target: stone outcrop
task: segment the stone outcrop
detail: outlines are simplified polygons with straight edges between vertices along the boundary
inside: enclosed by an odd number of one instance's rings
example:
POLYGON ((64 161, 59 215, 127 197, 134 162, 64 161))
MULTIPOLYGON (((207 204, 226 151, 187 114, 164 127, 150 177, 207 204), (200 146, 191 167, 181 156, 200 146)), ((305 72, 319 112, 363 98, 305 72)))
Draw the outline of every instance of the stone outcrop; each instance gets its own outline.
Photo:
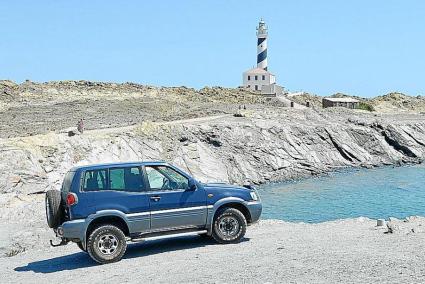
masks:
POLYGON ((314 175, 345 167, 370 167, 384 165, 397 165, 405 163, 422 161, 425 156, 425 123, 421 116, 387 118, 366 117, 352 113, 345 118, 341 114, 318 112, 311 110, 282 110, 278 113, 265 113, 257 111, 245 111, 243 117, 224 116, 163 123, 148 122, 131 127, 87 131, 83 134, 70 137, 64 133, 52 133, 27 137, 4 139, 0 140, 0 193, 34 193, 60 187, 63 174, 74 165, 104 162, 144 160, 164 160, 178 165, 202 181, 216 180, 233 183, 259 183, 280 181, 314 175))
MULTIPOLYGON (((0 85, 0 193, 20 192, 25 193, 42 192, 50 188, 58 188, 64 173, 74 165, 86 163, 154 159, 165 160, 179 165, 202 180, 218 180, 234 183, 260 183, 290 179, 319 174, 343 167, 360 166, 368 167, 422 161, 424 157, 425 140, 424 133, 425 116, 420 114, 391 114, 373 113, 334 108, 323 110, 319 108, 294 109, 286 107, 279 99, 263 97, 247 90, 216 87, 197 90, 185 87, 155 87, 129 83, 120 84, 83 81, 68 81, 37 83, 27 81, 21 84, 3 80, 0 85), (81 135, 76 135, 76 122, 84 117, 86 131, 81 135)), ((393 104, 399 97, 404 101, 422 99, 393 94, 388 97, 393 104)))

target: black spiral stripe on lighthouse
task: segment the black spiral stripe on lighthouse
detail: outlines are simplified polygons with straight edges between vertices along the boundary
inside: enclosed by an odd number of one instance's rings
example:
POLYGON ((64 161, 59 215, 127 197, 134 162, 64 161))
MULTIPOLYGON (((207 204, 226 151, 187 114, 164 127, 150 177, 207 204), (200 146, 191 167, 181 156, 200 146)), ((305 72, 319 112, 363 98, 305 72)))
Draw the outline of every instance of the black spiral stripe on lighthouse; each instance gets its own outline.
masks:
POLYGON ((267 39, 265 38, 258 38, 257 45, 259 45, 267 39))
POLYGON ((258 54, 257 57, 257 64, 258 64, 264 60, 266 59, 267 55, 267 49, 265 49, 265 50, 258 54))

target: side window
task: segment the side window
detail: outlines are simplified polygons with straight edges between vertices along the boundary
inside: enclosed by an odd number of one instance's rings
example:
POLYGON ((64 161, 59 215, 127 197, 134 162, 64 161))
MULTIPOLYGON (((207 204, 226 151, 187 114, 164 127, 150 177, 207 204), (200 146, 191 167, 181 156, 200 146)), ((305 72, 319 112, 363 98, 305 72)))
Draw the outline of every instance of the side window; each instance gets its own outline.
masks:
POLYGON ((187 178, 171 168, 163 166, 147 166, 146 169, 147 176, 151 189, 158 190, 184 190, 188 189, 188 185, 189 181, 187 178))
POLYGON ((83 184, 83 190, 86 191, 94 191, 103 190, 107 189, 107 181, 106 170, 93 170, 91 171, 86 171, 84 175, 83 184))
POLYGON ((146 167, 147 179, 148 177, 149 184, 151 189, 164 189, 165 181, 166 177, 156 169, 152 167, 146 167))
POLYGON ((189 182, 188 178, 187 178, 173 169, 168 167, 161 167, 165 174, 166 174, 170 177, 175 184, 177 190, 178 189, 182 189, 187 190, 189 187, 189 182))
POLYGON ((110 189, 120 191, 139 191, 145 188, 144 187, 142 182, 142 178, 140 170, 138 167, 125 167, 123 168, 112 168, 109 170, 110 180, 110 189))
POLYGON ((122 168, 118 169, 110 169, 110 189, 113 190, 123 190, 125 189, 124 174, 124 169, 122 168))

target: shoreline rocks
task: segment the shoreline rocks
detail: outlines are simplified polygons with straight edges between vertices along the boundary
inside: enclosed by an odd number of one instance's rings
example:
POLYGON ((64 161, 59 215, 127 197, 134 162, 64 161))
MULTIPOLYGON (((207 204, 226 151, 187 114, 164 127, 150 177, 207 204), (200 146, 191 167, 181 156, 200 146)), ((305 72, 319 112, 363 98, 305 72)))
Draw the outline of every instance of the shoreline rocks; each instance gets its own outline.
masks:
POLYGON ((363 167, 367 168, 386 165, 402 165, 408 163, 421 163, 425 157, 425 122, 421 118, 411 117, 384 118, 378 123, 363 117, 364 125, 352 124, 336 114, 331 120, 320 118, 313 110, 291 111, 283 109, 278 113, 264 114, 257 110, 251 112, 251 116, 243 117, 226 116, 161 123, 146 123, 129 127, 91 130, 79 135, 69 136, 65 133, 55 133, 6 139, 0 139, 0 152, 3 158, 0 162, 0 193, 11 192, 27 192, 38 191, 50 188, 59 188, 64 174, 72 167, 80 164, 143 160, 164 160, 177 165, 202 181, 219 181, 242 184, 247 183, 261 184, 313 176, 348 167, 363 167))

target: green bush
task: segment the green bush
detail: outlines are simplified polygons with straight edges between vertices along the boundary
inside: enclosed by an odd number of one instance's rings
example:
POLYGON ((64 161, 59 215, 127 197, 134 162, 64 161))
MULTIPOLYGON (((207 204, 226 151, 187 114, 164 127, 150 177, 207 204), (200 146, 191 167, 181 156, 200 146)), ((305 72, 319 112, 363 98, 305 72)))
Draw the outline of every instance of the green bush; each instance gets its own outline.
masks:
POLYGON ((359 110, 360 109, 372 112, 372 111, 376 111, 375 110, 373 106, 369 104, 364 102, 360 102, 359 106, 359 110))

